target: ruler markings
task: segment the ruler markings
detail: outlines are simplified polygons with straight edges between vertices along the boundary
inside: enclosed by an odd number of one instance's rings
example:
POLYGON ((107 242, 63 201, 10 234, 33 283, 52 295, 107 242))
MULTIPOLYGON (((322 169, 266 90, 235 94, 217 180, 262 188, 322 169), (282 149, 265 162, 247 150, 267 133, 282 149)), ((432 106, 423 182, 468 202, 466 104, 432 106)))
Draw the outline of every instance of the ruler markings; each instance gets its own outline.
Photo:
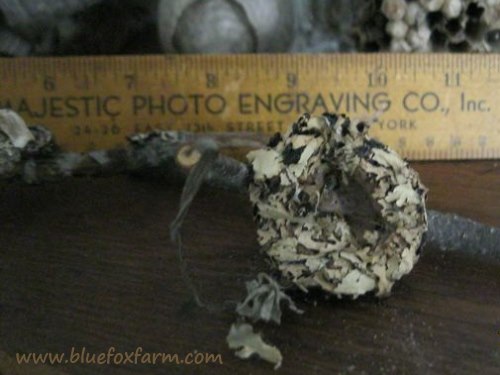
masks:
POLYGON ((0 90, 0 102, 3 106, 7 101, 30 122, 44 124, 51 128, 65 149, 79 151, 88 149, 92 143, 97 148, 107 148, 122 144, 126 134, 157 129, 183 129, 199 131, 258 131, 270 133, 283 130, 305 109, 314 109, 317 114, 327 110, 348 113, 354 117, 373 115, 385 102, 390 105, 373 128, 374 135, 389 144, 405 156, 414 159, 500 158, 500 109, 497 105, 496 92, 500 84, 499 57, 495 55, 430 55, 379 54, 303 55, 155 56, 40 58, 0 59, 0 70, 3 80, 0 90), (135 75, 136 85, 127 86, 126 75, 135 75), (119 124, 112 133, 108 128, 112 124, 119 124), (210 74, 215 81, 208 82, 210 74), (79 112, 75 115, 75 105, 79 112))

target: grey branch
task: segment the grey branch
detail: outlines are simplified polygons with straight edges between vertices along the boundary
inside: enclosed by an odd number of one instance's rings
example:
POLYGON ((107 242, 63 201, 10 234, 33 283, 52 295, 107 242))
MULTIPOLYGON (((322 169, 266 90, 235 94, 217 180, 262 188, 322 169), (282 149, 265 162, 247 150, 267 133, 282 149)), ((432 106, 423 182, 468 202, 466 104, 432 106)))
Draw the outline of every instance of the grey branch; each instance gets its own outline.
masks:
POLYGON ((486 256, 500 260, 500 229, 488 226, 454 214, 443 213, 429 209, 428 214, 429 229, 427 233, 426 241, 443 251, 457 251, 473 255, 486 256))
MULTIPOLYGON (((156 169, 185 178, 201 158, 206 140, 210 139, 219 149, 244 147, 249 149, 262 147, 264 143, 263 136, 241 133, 226 133, 198 134, 183 132, 160 131, 135 135, 129 138, 129 145, 123 149, 95 151, 87 153, 70 153, 58 152, 50 133, 42 127, 30 127, 34 140, 29 138, 23 129, 17 129, 9 123, 0 129, 0 179, 7 180, 19 179, 31 183, 57 180, 69 176, 96 176, 123 173, 130 173, 150 169, 156 169)), ((428 210, 429 228, 426 241, 444 251, 458 251, 474 255, 488 256, 500 260, 500 230, 459 216, 428 210)), ((203 174, 203 181, 210 185, 245 192, 250 172, 245 164, 219 153, 216 159, 203 174)), ((0 110, 0 117, 13 115, 4 110, 0 110)))
MULTIPOLYGON (((31 131, 35 134, 36 142, 30 142, 23 150, 16 147, 10 142, 3 142, 0 138, 0 180, 21 180, 28 183, 37 183, 58 180, 65 177, 96 176, 101 176, 124 173, 132 173, 155 168, 180 176, 185 177, 198 160, 200 156, 200 145, 208 138, 213 139, 219 148, 247 147, 254 148, 262 145, 257 138, 246 139, 239 134, 229 141, 227 134, 202 135, 179 132, 155 132, 144 134, 138 134, 129 138, 129 145, 123 149, 93 151, 86 153, 77 153, 52 151, 56 146, 48 145, 51 141, 40 127, 31 127, 31 131), (37 144, 40 138, 39 134, 43 134, 44 143, 37 144)), ((245 165, 232 158, 220 154, 205 177, 205 181, 211 185, 232 189, 243 189, 248 173, 245 165)))

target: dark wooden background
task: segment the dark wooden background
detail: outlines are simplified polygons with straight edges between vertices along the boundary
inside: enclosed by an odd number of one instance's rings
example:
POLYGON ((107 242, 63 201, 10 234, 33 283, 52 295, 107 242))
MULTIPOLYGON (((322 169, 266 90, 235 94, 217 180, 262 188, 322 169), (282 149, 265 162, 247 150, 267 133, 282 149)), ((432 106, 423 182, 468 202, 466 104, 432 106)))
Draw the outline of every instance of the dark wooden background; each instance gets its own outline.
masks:
MULTIPOLYGON (((181 187, 164 180, 119 176, 99 179, 69 179, 59 183, 36 186, 9 185, 0 189, 0 374, 255 374, 274 373, 270 364, 257 360, 241 361, 226 347, 225 338, 235 316, 232 312, 210 313, 189 306, 189 294, 181 280, 174 248, 169 242, 168 227, 176 212, 181 187), (68 365, 49 367, 14 365, 15 352, 69 352, 71 347, 84 348, 93 353, 106 352, 111 345, 119 351, 130 351, 141 345, 145 351, 183 354, 194 351, 222 354, 223 364, 132 366, 68 365)), ((355 301, 328 299, 318 294, 294 297, 306 312, 302 317, 286 312, 281 326, 258 325, 266 339, 280 348, 285 357, 280 374, 500 374, 500 264, 457 254, 445 254, 427 246, 414 271, 396 286, 391 297, 383 300, 367 297, 355 301)), ((218 304, 239 299, 244 295, 244 282, 268 267, 259 254, 249 202, 245 196, 206 187, 196 199, 184 228, 189 267, 206 299, 218 304)), ((431 208, 458 213, 492 225, 500 226, 500 163, 492 161, 476 162, 431 162, 414 164, 430 191, 429 204, 431 208)))

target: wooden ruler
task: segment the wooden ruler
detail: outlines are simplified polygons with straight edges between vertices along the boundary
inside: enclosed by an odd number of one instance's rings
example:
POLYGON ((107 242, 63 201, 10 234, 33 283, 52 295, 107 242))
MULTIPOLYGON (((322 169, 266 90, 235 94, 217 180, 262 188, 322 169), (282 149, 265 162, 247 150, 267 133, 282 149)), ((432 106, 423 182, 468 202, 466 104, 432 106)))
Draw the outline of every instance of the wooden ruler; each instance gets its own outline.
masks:
POLYGON ((326 111, 348 114, 353 117, 367 117, 382 111, 379 121, 372 127, 372 134, 409 159, 472 159, 500 157, 500 55, 487 54, 326 54, 322 55, 289 54, 285 55, 202 55, 74 57, 66 58, 28 58, 0 59, 0 106, 12 108, 21 114, 28 123, 46 125, 54 132, 59 144, 66 150, 79 151, 116 147, 124 144, 126 135, 155 129, 199 131, 246 131, 270 133, 284 131, 303 112, 322 113, 326 111))

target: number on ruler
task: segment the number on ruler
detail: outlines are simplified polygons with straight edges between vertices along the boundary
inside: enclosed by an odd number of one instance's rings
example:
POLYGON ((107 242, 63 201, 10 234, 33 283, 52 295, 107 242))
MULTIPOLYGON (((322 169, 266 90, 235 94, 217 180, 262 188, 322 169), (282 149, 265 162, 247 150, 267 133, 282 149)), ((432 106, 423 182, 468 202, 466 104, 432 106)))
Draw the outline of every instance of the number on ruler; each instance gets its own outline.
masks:
POLYGON ((368 87, 385 87, 387 84, 388 79, 387 78, 387 74, 383 71, 376 71, 376 72, 368 74, 368 87))
POLYGON ((207 73, 206 76, 206 88, 216 88, 218 85, 218 78, 216 74, 212 73, 207 73))
POLYGON ((136 89, 137 87, 137 75, 135 74, 128 74, 124 75, 126 82, 127 89, 131 90, 132 89, 136 89))
POLYGON ((452 135, 450 138, 450 146, 453 148, 459 148, 461 146, 462 142, 462 140, 460 136, 452 135))
POLYGON ((480 147, 484 148, 486 146, 487 142, 487 136, 483 135, 481 135, 480 137, 479 135, 478 143, 480 147))
POLYGON ((298 83, 298 77, 296 73, 287 73, 287 87, 291 89, 297 87, 298 83))
POLYGON ((460 85, 460 73, 445 73, 445 86, 448 87, 459 87, 460 85))
POLYGON ((56 87, 55 78, 51 76, 45 76, 43 82, 43 86, 46 91, 54 91, 56 87))

